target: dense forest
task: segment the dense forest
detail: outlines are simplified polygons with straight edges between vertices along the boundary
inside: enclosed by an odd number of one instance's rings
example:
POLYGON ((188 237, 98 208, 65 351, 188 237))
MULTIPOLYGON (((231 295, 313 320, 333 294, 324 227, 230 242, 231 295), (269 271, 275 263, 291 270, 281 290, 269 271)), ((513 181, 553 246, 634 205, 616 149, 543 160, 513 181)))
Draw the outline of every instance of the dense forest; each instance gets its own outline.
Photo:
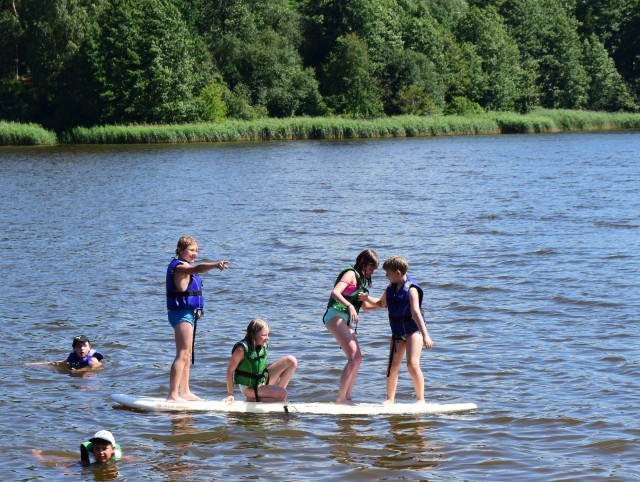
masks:
POLYGON ((113 124, 168 124, 276 117, 335 115, 356 118, 371 118, 395 115, 467 114, 488 111, 511 111, 526 113, 539 108, 638 112, 640 96, 640 0, 0 0, 0 120, 37 123, 60 132, 71 127, 113 124))

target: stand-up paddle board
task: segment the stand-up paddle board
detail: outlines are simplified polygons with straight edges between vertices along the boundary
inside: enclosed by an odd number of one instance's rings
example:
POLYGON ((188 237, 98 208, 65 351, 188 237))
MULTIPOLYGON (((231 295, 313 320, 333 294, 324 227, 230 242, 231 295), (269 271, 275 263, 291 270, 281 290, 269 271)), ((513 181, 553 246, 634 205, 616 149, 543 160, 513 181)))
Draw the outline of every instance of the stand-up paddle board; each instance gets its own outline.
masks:
POLYGON ((276 403, 262 403, 239 401, 230 402, 211 400, 180 402, 168 402, 161 398, 134 396, 123 394, 115 394, 110 397, 120 405, 144 411, 169 412, 205 412, 254 413, 278 413, 372 415, 427 414, 445 414, 469 411, 477 409, 476 403, 460 403, 444 404, 428 403, 424 404, 410 403, 398 403, 390 405, 385 405, 381 403, 359 403, 355 405, 344 405, 340 404, 315 402, 311 403, 284 402, 276 403))

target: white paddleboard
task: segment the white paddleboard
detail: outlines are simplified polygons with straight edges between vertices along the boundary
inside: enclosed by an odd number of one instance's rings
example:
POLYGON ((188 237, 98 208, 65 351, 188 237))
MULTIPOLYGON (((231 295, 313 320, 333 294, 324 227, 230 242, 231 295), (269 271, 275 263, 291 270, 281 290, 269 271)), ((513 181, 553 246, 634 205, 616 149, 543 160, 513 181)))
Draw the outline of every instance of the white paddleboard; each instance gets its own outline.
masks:
POLYGON ((262 403, 239 401, 229 402, 213 400, 209 400, 182 402, 167 402, 163 398, 115 394, 110 397, 120 405, 145 411, 176 412, 207 412, 211 411, 237 413, 290 413, 313 414, 381 415, 416 414, 443 414, 470 411, 478 408, 475 403, 460 403, 444 404, 428 403, 424 404, 408 403, 398 403, 391 405, 384 405, 380 403, 359 403, 355 405, 347 405, 315 402, 311 403, 284 402, 278 403, 262 403))

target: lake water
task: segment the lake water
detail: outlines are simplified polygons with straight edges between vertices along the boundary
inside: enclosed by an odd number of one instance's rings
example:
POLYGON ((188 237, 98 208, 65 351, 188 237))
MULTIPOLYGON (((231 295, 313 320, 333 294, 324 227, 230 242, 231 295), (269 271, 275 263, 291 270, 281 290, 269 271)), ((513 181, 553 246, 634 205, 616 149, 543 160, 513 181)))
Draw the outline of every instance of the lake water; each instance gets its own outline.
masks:
MULTIPOLYGON (((640 479, 640 274, 640 132, 157 146, 0 148, 0 255, 6 286, 0 297, 5 313, 0 328, 0 375, 3 385, 0 397, 0 472, 3 480, 137 480, 199 481, 218 480, 428 480, 432 481, 517 480, 627 481, 640 479), (198 327, 191 389, 202 397, 220 399, 225 397, 224 375, 233 343, 241 338, 251 317, 263 317, 271 324, 271 358, 293 352, 300 364, 289 390, 290 400, 333 402, 345 358, 321 320, 336 273, 364 248, 374 248, 382 260, 396 253, 408 258, 411 273, 424 287, 427 327, 437 346, 421 355, 428 402, 475 402, 476 412, 444 416, 350 416, 219 414, 172 415, 139 413, 114 407, 109 397, 113 392, 165 396, 175 345, 164 307, 165 270, 181 234, 194 235, 200 242, 200 260, 230 260, 230 270, 204 274, 207 310, 198 327), (106 357, 106 369, 82 376, 24 363, 65 359, 77 334, 86 334, 106 357), (101 428, 111 429, 129 459, 107 468, 73 466, 80 443, 101 428), (43 450, 47 462, 36 460, 31 449, 43 450)), ((389 328, 385 312, 363 313, 358 332, 364 358, 354 392, 357 401, 384 400, 389 328)), ((414 390, 403 366, 396 400, 411 403, 414 390)), ((380 295, 387 283, 381 268, 374 274, 373 295, 380 295)))

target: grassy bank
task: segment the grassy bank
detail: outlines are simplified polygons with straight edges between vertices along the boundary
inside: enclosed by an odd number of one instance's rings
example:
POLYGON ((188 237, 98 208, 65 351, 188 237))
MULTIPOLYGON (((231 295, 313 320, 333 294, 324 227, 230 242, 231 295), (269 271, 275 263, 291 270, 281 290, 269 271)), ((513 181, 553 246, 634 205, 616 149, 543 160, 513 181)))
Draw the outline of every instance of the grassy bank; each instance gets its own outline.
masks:
MULTIPOLYGON (((252 121, 229 121, 222 123, 212 124, 102 126, 73 129, 60 135, 59 142, 67 144, 130 144, 245 141, 278 140, 368 138, 527 133, 640 129, 640 114, 616 113, 558 110, 545 110, 523 115, 512 113, 489 113, 471 116, 400 116, 368 120, 348 119, 334 117, 310 118, 263 119, 252 121)), ((54 134, 39 128, 41 132, 48 135, 35 142, 35 138, 12 135, 11 129, 25 132, 35 130, 38 126, 0 122, 0 144, 26 145, 56 143, 54 134)))
POLYGON ((523 133, 561 132, 568 131, 640 129, 640 114, 593 112, 557 110, 548 110, 522 115, 511 113, 490 113, 474 116, 401 116, 367 120, 336 118, 305 118, 263 119, 252 121, 229 121, 218 124, 111 126, 75 129, 62 135, 60 142, 78 144, 90 143, 98 144, 212 142, 274 140, 369 138, 523 133))
POLYGON ((57 144, 57 139, 55 133, 47 130, 36 124, 23 124, 11 122, 0 121, 0 145, 8 146, 11 145, 53 145, 57 144))
POLYGON ((305 118, 261 119, 253 121, 229 121, 217 124, 159 125, 123 126, 106 126, 90 128, 77 128, 63 135, 61 141, 67 143, 119 143, 168 143, 277 140, 366 138, 424 136, 451 134, 470 134, 499 133, 498 127, 489 118, 477 119, 450 116, 452 117, 395 117, 366 120, 335 118, 305 118))

